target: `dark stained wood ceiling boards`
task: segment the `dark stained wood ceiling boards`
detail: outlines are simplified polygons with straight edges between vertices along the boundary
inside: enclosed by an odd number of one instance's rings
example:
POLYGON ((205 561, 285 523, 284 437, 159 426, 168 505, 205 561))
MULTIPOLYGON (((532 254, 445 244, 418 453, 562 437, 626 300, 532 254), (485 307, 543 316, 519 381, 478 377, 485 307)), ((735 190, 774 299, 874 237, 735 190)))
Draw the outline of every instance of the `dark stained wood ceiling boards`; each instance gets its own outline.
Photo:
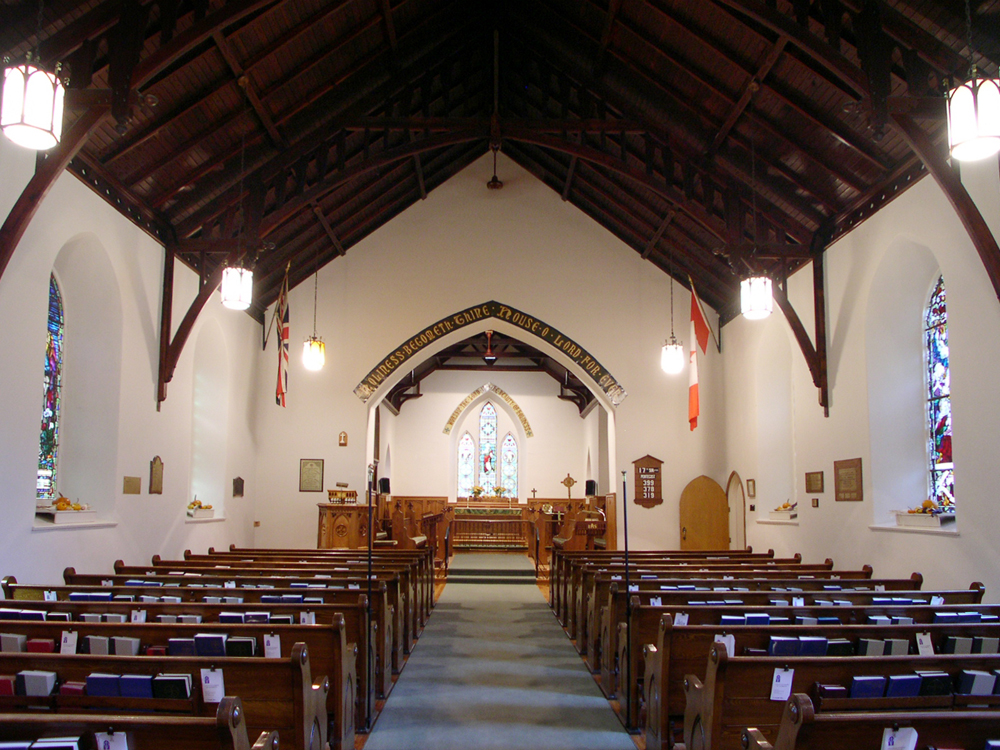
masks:
POLYGON ((971 57, 990 74, 1000 58, 1000 0, 972 2, 972 51, 968 50, 964 3, 959 0, 339 0, 47 0, 39 35, 35 1, 0 4, 0 49, 15 57, 37 47, 46 62, 61 62, 71 76, 66 132, 78 135, 75 154, 66 148, 69 169, 208 280, 232 253, 248 253, 256 264, 256 318, 275 300, 288 264, 292 287, 347 252, 359 241, 495 147, 660 268, 689 284, 727 320, 734 316, 740 275, 755 267, 781 280, 928 172, 916 150, 944 156, 943 92, 952 76, 964 77, 971 57))

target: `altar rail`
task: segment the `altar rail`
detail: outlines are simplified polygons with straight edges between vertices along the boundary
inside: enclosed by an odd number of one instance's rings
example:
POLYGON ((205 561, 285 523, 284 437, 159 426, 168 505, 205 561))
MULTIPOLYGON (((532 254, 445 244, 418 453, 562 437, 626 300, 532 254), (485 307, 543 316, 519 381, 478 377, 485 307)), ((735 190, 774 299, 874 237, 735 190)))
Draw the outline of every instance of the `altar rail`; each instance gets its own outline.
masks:
POLYGON ((454 549, 487 548, 522 549, 527 547, 527 522, 520 518, 487 518, 477 517, 471 518, 456 516, 452 522, 452 535, 454 549))

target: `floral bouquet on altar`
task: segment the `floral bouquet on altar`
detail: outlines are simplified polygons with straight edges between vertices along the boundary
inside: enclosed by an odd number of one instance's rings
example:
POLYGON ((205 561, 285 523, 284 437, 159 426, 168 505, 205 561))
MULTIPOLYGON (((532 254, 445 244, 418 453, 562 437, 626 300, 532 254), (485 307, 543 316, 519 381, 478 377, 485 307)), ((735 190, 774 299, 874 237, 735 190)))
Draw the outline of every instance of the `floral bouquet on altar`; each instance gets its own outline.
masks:
POLYGON ((481 497, 484 494, 485 490, 483 487, 477 485, 472 488, 471 492, 473 497, 477 499, 481 497))
POLYGON ((499 498, 503 498, 505 491, 506 493, 506 488, 502 486, 495 486, 491 489, 493 489, 494 495, 499 498))

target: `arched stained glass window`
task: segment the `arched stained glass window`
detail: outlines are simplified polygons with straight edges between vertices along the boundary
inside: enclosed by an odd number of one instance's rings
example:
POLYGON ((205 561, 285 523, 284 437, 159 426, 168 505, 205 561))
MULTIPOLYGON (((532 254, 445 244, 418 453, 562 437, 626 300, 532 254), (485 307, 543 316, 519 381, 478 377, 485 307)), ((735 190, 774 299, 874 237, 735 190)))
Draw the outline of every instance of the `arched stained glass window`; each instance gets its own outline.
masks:
POLYGON ((927 405, 929 436, 929 497, 941 506, 954 508, 954 467, 952 455, 952 424, 950 398, 950 377, 945 284, 941 275, 937 281, 931 294, 925 315, 925 340, 928 394, 927 405))
POLYGON ((480 413, 479 462, 479 485, 483 487, 488 494, 493 494, 493 489, 497 484, 497 411, 491 402, 487 402, 483 407, 480 413))
POLYGON ((505 489, 505 495, 510 498, 518 498, 518 445, 511 433, 507 433, 501 445, 501 484, 505 489))
POLYGON ((57 462, 59 438, 59 415, 61 403, 61 385, 63 360, 64 312, 61 294, 54 275, 50 275, 50 284, 47 329, 47 338, 44 374, 44 396, 41 423, 39 455, 36 489, 36 500, 46 504, 57 496, 57 462))
POLYGON ((475 444, 470 434, 466 432, 459 441, 458 450, 458 474, 457 497, 471 497, 474 483, 475 463, 475 444))

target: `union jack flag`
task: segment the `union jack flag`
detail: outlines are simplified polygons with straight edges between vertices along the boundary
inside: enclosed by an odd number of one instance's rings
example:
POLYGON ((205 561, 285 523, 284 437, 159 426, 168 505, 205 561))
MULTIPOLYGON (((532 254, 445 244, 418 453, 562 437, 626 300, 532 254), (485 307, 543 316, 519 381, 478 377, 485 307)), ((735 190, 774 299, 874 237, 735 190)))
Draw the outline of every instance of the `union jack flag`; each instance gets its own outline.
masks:
POLYGON ((289 340, 290 333, 289 328, 289 313, 287 281, 286 275, 277 304, 276 315, 280 322, 278 348, 278 365, 276 395, 276 404, 282 407, 286 407, 286 398, 288 386, 289 340))

